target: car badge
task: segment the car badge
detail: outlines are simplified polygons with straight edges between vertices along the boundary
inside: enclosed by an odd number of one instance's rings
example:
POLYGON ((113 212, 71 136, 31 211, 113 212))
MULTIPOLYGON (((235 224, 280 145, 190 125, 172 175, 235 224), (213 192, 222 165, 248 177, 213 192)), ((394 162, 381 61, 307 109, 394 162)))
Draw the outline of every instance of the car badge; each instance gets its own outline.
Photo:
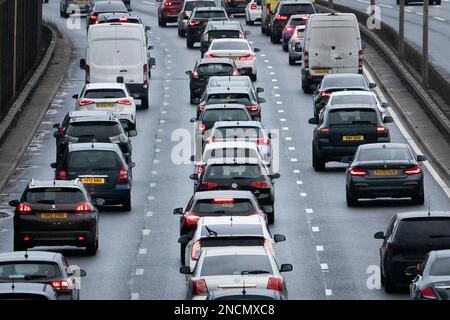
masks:
POLYGON ((235 183, 234 183, 230 186, 234 189, 235 189, 239 186, 235 183))
POLYGON ((56 206, 54 205, 52 205, 52 209, 56 209, 56 206))

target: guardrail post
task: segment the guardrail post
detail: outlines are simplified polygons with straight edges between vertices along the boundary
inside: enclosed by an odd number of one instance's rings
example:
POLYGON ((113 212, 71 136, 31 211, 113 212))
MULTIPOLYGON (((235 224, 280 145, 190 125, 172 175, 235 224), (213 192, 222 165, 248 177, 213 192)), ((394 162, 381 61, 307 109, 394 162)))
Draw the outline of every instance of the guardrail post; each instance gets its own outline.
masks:
POLYGON ((428 33, 429 11, 429 0, 424 0, 423 11, 423 45, 422 43, 423 51, 422 80, 422 84, 424 88, 428 88, 428 33))
POLYGON ((403 60, 404 58, 404 30, 405 4, 405 0, 400 0, 399 7, 399 47, 398 47, 400 59, 403 60))

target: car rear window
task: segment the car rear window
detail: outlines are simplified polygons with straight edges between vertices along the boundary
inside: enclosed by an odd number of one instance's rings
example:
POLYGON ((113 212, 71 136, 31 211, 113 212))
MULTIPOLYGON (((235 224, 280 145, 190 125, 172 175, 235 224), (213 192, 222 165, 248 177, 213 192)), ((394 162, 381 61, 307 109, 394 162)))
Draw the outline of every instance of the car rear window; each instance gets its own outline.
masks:
POLYGON ((219 75, 228 76, 232 75, 232 74, 234 70, 234 66, 224 63, 210 63, 206 64, 201 64, 201 65, 197 67, 197 72, 202 76, 208 76, 219 75))
POLYGON ((360 150, 358 157, 358 161, 390 161, 395 160, 399 161, 406 160, 411 160, 413 159, 410 151, 406 148, 368 148, 360 150))
POLYGON ((72 152, 71 153, 68 160, 68 170, 71 171, 94 170, 100 171, 105 170, 116 170, 119 166, 119 162, 116 154, 114 151, 94 150, 85 150, 72 152))
POLYGON ((79 203, 85 201, 85 198, 83 194, 79 189, 75 188, 66 188, 49 187, 45 188, 35 188, 28 190, 25 196, 25 202, 32 204, 74 204, 79 203))
POLYGON ((69 136, 81 138, 87 138, 105 139, 119 135, 123 133, 123 129, 120 124, 115 122, 110 122, 90 121, 88 122, 75 122, 70 124, 67 130, 67 133, 69 136))
POLYGON ((437 218, 429 217, 431 218, 419 218, 405 219, 400 222, 396 233, 395 238, 401 240, 411 240, 426 239, 428 240, 433 239, 448 238, 450 241, 450 218, 435 217, 437 218))
POLYGON ((254 207, 252 202, 248 199, 234 199, 234 201, 230 203, 219 203, 213 199, 208 199, 204 200, 200 200, 196 202, 192 211, 204 214, 205 213, 216 213, 223 214, 223 211, 228 214, 237 214, 241 213, 245 215, 256 210, 254 207))
POLYGON ((226 15, 224 11, 211 10, 209 11, 197 11, 195 14, 194 19, 201 19, 218 18, 226 18, 226 15))
MULTIPOLYGON (((220 237, 216 238, 212 237, 208 238, 203 238, 201 241, 201 247, 212 247, 235 246, 264 246, 264 238, 255 236, 256 237, 237 236, 235 237, 220 237)), ((215 231, 216 231, 216 228, 210 227, 215 231)))
POLYGON ((224 38, 240 38, 240 32, 237 30, 210 30, 208 33, 209 40, 224 38))
POLYGON ((232 235, 249 237, 252 236, 256 236, 263 237, 262 226, 259 224, 233 224, 231 216, 230 218, 230 222, 227 224, 203 225, 201 233, 202 237, 216 236, 227 236, 232 235))
POLYGON ((61 275, 59 267, 56 263, 46 262, 34 262, 36 261, 28 262, 4 262, 0 263, 0 281, 11 281, 12 278, 16 281, 34 281, 39 280, 52 279, 60 277, 61 275))
POLYGON ((187 1, 185 4, 185 10, 188 11, 192 11, 194 8, 199 7, 215 7, 215 2, 213 1, 187 1))
POLYGON ((231 42, 225 41, 221 41, 219 42, 213 42, 210 49, 213 50, 248 50, 250 49, 248 43, 245 41, 229 41, 231 42))
POLYGON ((243 80, 216 80, 209 83, 209 87, 240 87, 247 88, 249 87, 249 83, 247 81, 243 80))
POLYGON ((217 109, 213 110, 205 110, 202 117, 202 121, 208 122, 225 121, 245 121, 250 120, 246 110, 240 109, 217 109))
POLYGON ((447 258, 439 258, 434 261, 431 267, 430 272, 430 276, 450 276, 450 257, 445 257, 447 258))
POLYGON ((231 104, 229 103, 240 104, 250 104, 251 102, 249 95, 250 94, 244 93, 218 93, 216 94, 210 94, 207 98, 207 102, 210 104, 222 103, 226 103, 231 104))
POLYGON ((213 180, 228 179, 249 179, 247 180, 263 179, 261 176, 260 168, 258 165, 246 164, 244 165, 213 165, 209 166, 205 175, 205 181, 213 180))
POLYGON ((254 127, 225 127, 215 130, 214 135, 215 139, 250 139, 265 138, 264 132, 260 128, 254 127))
POLYGON ((351 87, 367 87, 366 83, 362 77, 356 76, 358 77, 325 77, 322 81, 322 87, 326 88, 329 87, 344 87, 342 88, 351 87))
POLYGON ((371 109, 342 109, 338 110, 334 110, 330 111, 329 118, 329 126, 344 125, 375 125, 378 123, 378 119, 376 111, 371 109))
POLYGON ((344 105, 348 104, 355 105, 367 105, 376 106, 377 102, 376 98, 372 95, 335 95, 337 96, 332 96, 330 102, 328 103, 335 105, 344 105))
POLYGON ((123 98, 127 96, 123 90, 121 89, 88 89, 90 90, 86 90, 84 94, 84 98, 97 99, 102 99, 119 98, 123 98))
POLYGON ((290 15, 295 14, 314 14, 315 12, 313 5, 309 4, 286 4, 282 5, 279 12, 282 14, 290 15))
POLYGON ((203 262, 201 270, 201 276, 233 275, 241 275, 243 272, 255 270, 267 271, 268 275, 274 273, 268 256, 264 255, 239 254, 237 255, 206 256, 203 262))
POLYGON ((110 1, 112 2, 100 3, 96 3, 94 7, 94 12, 122 12, 126 13, 128 12, 126 7, 124 3, 120 1, 110 1))
POLYGON ((208 149, 203 156, 203 160, 206 161, 209 159, 214 158, 258 158, 258 154, 256 150, 255 149, 247 148, 234 148, 231 147, 227 148, 222 148, 208 149))

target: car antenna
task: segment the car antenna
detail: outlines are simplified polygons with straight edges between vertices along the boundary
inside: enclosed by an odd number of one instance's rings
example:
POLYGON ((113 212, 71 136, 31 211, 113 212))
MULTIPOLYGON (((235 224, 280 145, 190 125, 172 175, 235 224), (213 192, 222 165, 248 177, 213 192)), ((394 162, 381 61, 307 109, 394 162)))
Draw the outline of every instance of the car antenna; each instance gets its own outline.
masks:
MULTIPOLYGON (((247 292, 246 293, 245 280, 245 276, 243 279, 243 288, 242 293, 244 296, 247 292)), ((240 274, 244 275, 248 275, 248 271, 244 271, 240 274)))
POLYGON ((25 255, 24 256, 26 260, 27 260, 29 256, 28 253, 28 247, 25 251, 25 255))
POLYGON ((428 216, 431 216, 431 197, 429 194, 428 207, 428 216))

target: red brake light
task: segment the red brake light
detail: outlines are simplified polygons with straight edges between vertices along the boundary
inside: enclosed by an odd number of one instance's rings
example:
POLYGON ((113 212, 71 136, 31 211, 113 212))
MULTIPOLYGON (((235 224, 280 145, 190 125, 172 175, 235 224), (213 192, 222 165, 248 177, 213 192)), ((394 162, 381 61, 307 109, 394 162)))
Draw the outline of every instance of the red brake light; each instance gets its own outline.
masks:
POLYGON ((189 25, 192 26, 200 25, 198 24, 201 22, 192 20, 190 22, 189 20, 189 25))
POLYGON ((131 99, 122 99, 115 102, 118 104, 128 105, 132 105, 132 103, 131 99))
POLYGON ((412 166, 414 167, 407 168, 404 172, 409 175, 416 174, 418 174, 422 172, 422 170, 420 166, 412 166))
POLYGON ((203 104, 201 104, 199 105, 199 109, 202 113, 204 111, 205 107, 205 105, 203 104))
POLYGON ((221 57, 213 54, 209 54, 204 57, 209 58, 219 58, 221 57))
POLYGON ((246 108, 250 110, 251 111, 258 111, 260 107, 258 105, 254 104, 249 104, 251 105, 246 105, 246 108))
POLYGON ((82 203, 76 207, 75 212, 76 214, 87 213, 91 213, 93 210, 93 208, 90 203, 86 202, 84 202, 82 203))
POLYGON ((255 58, 256 57, 252 54, 250 54, 243 56, 239 57, 239 60, 254 60, 255 58))
POLYGON ((234 69, 232 75, 233 76, 238 76, 239 75, 239 71, 236 69, 234 69))
POLYGON ((304 16, 300 19, 303 20, 308 20, 309 17, 308 16, 304 16))
POLYGON ((250 186, 257 188, 268 188, 269 186, 269 184, 265 181, 254 181, 250 183, 250 186))
POLYGON ((378 125, 376 129, 377 129, 377 132, 378 134, 385 133, 389 130, 384 126, 380 125, 378 125))
POLYGON ((325 128, 321 128, 320 131, 321 134, 329 134, 330 130, 328 127, 323 127, 325 128))
POLYGON ((208 189, 208 190, 210 189, 214 189, 218 187, 219 185, 218 183, 212 182, 204 182, 200 183, 198 188, 201 190, 208 189))
POLYGON ((327 92, 321 92, 320 96, 323 97, 330 97, 331 95, 331 93, 327 92))
POLYGON ((32 212, 32 208, 28 205, 24 203, 20 203, 17 207, 17 211, 21 214, 27 214, 32 212))
POLYGON ((198 71, 193 71, 192 74, 193 79, 194 78, 198 78, 199 76, 198 71))
POLYGON ((201 217, 195 213, 189 213, 184 216, 183 225, 186 226, 191 227, 197 225, 197 222, 201 217))
POLYGON ((191 257, 191 259, 195 261, 198 260, 200 253, 201 248, 201 244, 199 240, 197 240, 194 244, 192 248, 191 257))
POLYGON ((288 16, 284 16, 284 15, 277 14, 275 17, 276 20, 287 20, 288 18, 288 16))
POLYGON ((363 169, 359 168, 351 168, 349 172, 351 174, 349 175, 359 176, 363 176, 367 174, 367 171, 363 169))
POLYGON ((128 18, 124 17, 120 17, 119 20, 121 22, 128 22, 128 18))
POLYGON ((268 281, 267 288, 268 289, 274 290, 277 291, 282 292, 282 283, 281 279, 277 277, 271 276, 268 281))
POLYGON ((63 170, 61 171, 59 171, 57 175, 58 175, 58 179, 61 180, 67 180, 68 176, 67 178, 67 171, 63 170))
POLYGON ((234 198, 216 198, 212 200, 212 203, 217 204, 227 204, 234 203, 234 198))
POLYGON ((257 7, 256 3, 252 3, 250 7, 250 8, 254 10, 255 9, 257 9, 257 7))
POLYGON ((204 166, 202 165, 198 165, 197 170, 198 174, 200 174, 204 172, 204 166))
POLYGON ((52 287, 58 290, 64 289, 68 289, 69 287, 69 285, 67 281, 63 280, 55 280, 57 281, 52 281, 51 284, 52 287))
POLYGON ((205 124, 201 123, 199 125, 199 131, 203 132, 206 128, 205 124))
POLYGON ((193 280, 193 285, 192 294, 195 295, 203 295, 207 294, 207 288, 206 281, 203 279, 193 280))
POLYGON ((120 172, 119 170, 119 175, 116 182, 118 184, 123 184, 128 182, 128 171, 124 169, 126 168, 121 167, 120 172))
POLYGON ((84 106, 94 104, 95 102, 91 100, 83 99, 81 101, 80 99, 80 103, 79 101, 80 106, 84 106))
POLYGON ((256 139, 255 143, 258 145, 269 145, 270 143, 270 139, 266 138, 260 138, 256 139))
POLYGON ((427 287, 420 290, 422 297, 426 299, 435 300, 438 298, 436 294, 432 288, 431 287, 427 287))
POLYGON ((295 29, 290 25, 288 25, 286 26, 284 31, 287 32, 291 32, 295 29))
POLYGON ((143 67, 143 73, 144 85, 147 85, 148 83, 148 64, 144 64, 143 67))
POLYGON ((97 16, 95 15, 91 15, 90 18, 90 20, 95 21, 97 21, 97 16))
POLYGON ((171 6, 174 4, 171 2, 166 2, 165 1, 164 6, 171 6))

